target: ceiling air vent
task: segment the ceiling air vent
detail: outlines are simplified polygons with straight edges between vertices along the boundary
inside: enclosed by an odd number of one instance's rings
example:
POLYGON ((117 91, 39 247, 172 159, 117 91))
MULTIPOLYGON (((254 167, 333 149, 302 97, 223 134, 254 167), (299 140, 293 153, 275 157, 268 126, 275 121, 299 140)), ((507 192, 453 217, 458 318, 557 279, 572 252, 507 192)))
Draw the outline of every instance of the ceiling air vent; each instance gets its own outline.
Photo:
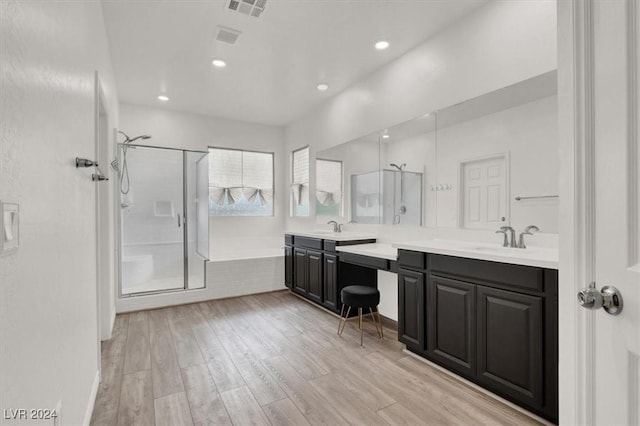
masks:
POLYGON ((228 0, 227 9, 232 11, 236 11, 249 16, 258 17, 264 12, 266 3, 267 0, 228 0))
POLYGON ((238 38, 241 33, 241 31, 231 28, 222 26, 218 26, 215 38, 218 41, 233 45, 235 44, 238 38))

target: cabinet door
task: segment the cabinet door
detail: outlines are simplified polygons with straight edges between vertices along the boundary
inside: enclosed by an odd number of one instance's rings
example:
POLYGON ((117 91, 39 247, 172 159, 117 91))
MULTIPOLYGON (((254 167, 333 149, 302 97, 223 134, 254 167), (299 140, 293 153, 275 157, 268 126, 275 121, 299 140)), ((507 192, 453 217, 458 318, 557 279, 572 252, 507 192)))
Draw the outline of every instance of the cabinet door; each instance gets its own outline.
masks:
POLYGON ((294 254, 293 281, 293 289, 297 292, 306 295, 308 290, 307 275, 307 251, 303 249, 295 248, 293 250, 294 254))
POLYGON ((473 377, 475 373, 476 345, 475 314, 475 303, 476 285, 465 282, 429 275, 427 285, 428 292, 427 317, 427 342, 428 352, 431 357, 448 368, 469 377, 473 377))
POLYGON ((406 270, 401 268, 398 272, 398 301, 399 305, 398 320, 398 340, 406 344, 408 349, 419 352, 424 350, 424 328, 425 324, 424 309, 424 274, 417 272, 406 270))
POLYGON ((335 311, 339 309, 338 297, 339 299, 338 290, 338 259, 336 255, 324 254, 324 305, 328 308, 335 311))
POLYGON ((311 250, 307 250, 308 285, 307 290, 307 296, 312 299, 318 302, 322 301, 323 274, 322 273, 323 265, 322 261, 323 253, 311 250))
POLYGON ((285 246, 284 249, 285 255, 284 260, 285 272, 284 276, 285 276, 285 286, 291 289, 293 288, 293 250, 291 246, 285 246))
POLYGON ((534 408, 540 409, 544 403, 542 390, 544 369, 543 364, 544 343, 543 338, 542 298, 485 287, 477 286, 477 379, 489 389, 497 391, 534 408))

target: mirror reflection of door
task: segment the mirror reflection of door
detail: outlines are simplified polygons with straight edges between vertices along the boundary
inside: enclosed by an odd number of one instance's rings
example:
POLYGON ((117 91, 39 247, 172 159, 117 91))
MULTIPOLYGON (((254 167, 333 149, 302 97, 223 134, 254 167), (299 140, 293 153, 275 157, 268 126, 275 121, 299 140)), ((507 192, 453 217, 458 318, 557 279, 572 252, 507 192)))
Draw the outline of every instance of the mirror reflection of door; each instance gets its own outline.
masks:
POLYGON ((461 180, 463 184, 462 198, 460 205, 460 216, 463 220, 461 227, 469 229, 496 229, 503 225, 506 217, 507 193, 507 159, 504 154, 487 158, 461 163, 461 180))

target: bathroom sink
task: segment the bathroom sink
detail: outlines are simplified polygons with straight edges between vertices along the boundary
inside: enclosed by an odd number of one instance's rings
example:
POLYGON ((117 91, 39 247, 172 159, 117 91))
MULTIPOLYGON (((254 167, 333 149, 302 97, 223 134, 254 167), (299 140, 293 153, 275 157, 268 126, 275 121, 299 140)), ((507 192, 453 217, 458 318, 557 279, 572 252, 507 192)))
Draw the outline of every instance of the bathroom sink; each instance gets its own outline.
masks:
POLYGON ((508 255, 521 255, 534 252, 537 250, 529 248, 524 249, 508 247, 504 247, 500 246, 501 247, 483 246, 477 246, 472 248, 475 250, 485 252, 496 253, 508 255))

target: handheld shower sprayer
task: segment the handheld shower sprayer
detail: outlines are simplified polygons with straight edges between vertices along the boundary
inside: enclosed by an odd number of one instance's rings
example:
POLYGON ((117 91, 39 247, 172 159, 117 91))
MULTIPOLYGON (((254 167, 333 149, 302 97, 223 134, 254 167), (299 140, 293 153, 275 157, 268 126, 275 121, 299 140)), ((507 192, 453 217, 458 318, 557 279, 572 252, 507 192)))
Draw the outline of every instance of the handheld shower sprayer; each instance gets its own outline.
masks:
POLYGON ((152 137, 148 135, 140 135, 133 138, 130 138, 127 134, 122 131, 119 130, 118 133, 123 134, 121 135, 125 136, 125 142, 124 140, 123 144, 129 144, 139 139, 143 139, 144 140, 149 139, 152 137))
POLYGON ((118 129, 118 133, 122 134, 126 139, 121 143, 122 149, 122 165, 117 158, 111 162, 111 166, 117 171, 120 172, 120 190, 122 194, 128 194, 130 189, 130 181, 127 163, 127 151, 132 142, 140 139, 144 140, 152 138, 148 135, 140 135, 132 138, 122 131, 118 129))

